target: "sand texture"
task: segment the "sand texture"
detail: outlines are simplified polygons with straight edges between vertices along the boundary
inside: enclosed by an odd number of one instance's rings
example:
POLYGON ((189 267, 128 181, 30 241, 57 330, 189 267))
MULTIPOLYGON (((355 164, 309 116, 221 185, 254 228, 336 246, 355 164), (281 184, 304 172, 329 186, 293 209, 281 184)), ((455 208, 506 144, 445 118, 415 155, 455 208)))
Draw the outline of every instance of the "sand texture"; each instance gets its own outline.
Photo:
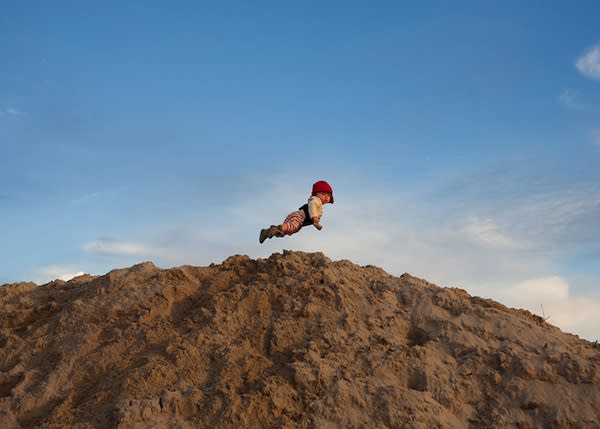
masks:
POLYGON ((68 282, 56 281, 40 286, 28 282, 0 286, 0 428, 332 428, 600 428, 600 346, 564 332, 527 311, 510 309, 494 301, 471 296, 461 289, 442 288, 407 274, 395 278, 377 267, 356 265, 347 260, 333 261, 320 253, 283 252, 261 260, 238 255, 208 267, 185 266, 163 270, 148 262, 100 276, 80 276, 68 282))

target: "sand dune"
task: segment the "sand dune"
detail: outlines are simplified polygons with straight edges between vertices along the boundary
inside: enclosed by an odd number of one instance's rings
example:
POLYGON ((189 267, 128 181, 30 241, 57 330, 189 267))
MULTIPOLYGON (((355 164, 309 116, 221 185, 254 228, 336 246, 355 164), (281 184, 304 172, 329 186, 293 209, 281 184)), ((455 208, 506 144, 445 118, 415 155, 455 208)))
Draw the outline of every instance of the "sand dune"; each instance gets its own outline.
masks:
POLYGON ((286 252, 257 260, 237 255, 210 267, 185 266, 164 270, 148 262, 100 276, 80 276, 68 282, 58 281, 39 286, 29 282, 0 286, 0 428, 426 428, 600 428, 600 349, 597 345, 565 333, 529 312, 508 308, 496 302, 471 296, 461 289, 442 288, 406 274, 396 278, 378 268, 329 259, 321 253, 286 252))

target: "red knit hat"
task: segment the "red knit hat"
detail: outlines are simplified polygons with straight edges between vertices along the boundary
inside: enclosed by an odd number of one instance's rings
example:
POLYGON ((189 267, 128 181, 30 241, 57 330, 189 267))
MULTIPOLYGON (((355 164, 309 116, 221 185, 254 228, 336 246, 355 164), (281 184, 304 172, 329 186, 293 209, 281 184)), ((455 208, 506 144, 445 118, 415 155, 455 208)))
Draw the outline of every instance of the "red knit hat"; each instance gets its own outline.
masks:
POLYGON ((323 192, 330 193, 331 195, 331 202, 333 205, 334 201, 333 194, 333 190, 331 186, 325 181, 321 180, 314 183, 312 189, 312 195, 314 196, 318 192, 323 192))

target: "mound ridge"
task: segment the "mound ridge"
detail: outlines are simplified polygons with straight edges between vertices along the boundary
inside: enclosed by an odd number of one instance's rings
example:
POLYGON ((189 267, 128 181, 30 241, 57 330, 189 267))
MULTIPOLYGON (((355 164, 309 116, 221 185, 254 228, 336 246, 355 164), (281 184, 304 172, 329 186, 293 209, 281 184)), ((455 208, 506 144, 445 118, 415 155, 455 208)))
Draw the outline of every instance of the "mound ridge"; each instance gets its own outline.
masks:
POLYGON ((184 266, 163 270, 148 262, 98 276, 83 275, 67 282, 57 281, 40 286, 28 282, 0 286, 0 427, 7 428, 338 428, 600 428, 600 350, 597 345, 565 333, 527 311, 510 309, 494 301, 471 296, 461 289, 442 288, 407 274, 395 277, 374 266, 358 266, 346 260, 332 261, 323 254, 285 251, 260 260, 238 255, 207 267, 184 266))

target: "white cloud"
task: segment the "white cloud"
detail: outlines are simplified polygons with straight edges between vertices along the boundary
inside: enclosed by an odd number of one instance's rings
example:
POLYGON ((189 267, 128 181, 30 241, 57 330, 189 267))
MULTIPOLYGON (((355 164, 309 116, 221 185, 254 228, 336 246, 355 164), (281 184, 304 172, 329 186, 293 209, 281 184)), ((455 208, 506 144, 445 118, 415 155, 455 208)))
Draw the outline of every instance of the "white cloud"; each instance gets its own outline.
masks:
POLYGON ((560 94, 558 98, 559 102, 568 108, 572 110, 585 110, 585 105, 579 101, 579 95, 578 91, 567 89, 560 94))
POLYGON ((600 339, 600 297, 590 296, 579 296, 570 294, 570 286, 567 280, 558 276, 549 276, 529 279, 519 282, 513 286, 495 294, 500 301, 514 307, 527 309, 533 313, 547 319, 547 322, 559 327, 563 331, 577 334, 590 340, 600 339))
POLYGON ((85 250, 91 253, 109 254, 138 256, 149 256, 159 254, 159 250, 143 244, 123 242, 114 240, 99 240, 95 241, 89 242, 84 245, 84 250, 85 250))
POLYGON ((585 76, 594 79, 600 79, 600 44, 597 44, 584 53, 581 57, 577 59, 576 64, 576 68, 585 76))
POLYGON ((552 277, 536 278, 530 279, 520 282, 508 289, 507 296, 513 301, 530 304, 537 305, 538 309, 534 312, 539 312, 539 304, 544 301, 553 303, 563 301, 569 297, 569 284, 563 278, 556 276, 550 276, 552 277))
POLYGON ((84 272, 78 270, 72 266, 64 265, 53 265, 40 268, 41 269, 36 270, 35 279, 34 281, 39 284, 41 284, 57 279, 67 281, 75 277, 85 274, 84 272))

